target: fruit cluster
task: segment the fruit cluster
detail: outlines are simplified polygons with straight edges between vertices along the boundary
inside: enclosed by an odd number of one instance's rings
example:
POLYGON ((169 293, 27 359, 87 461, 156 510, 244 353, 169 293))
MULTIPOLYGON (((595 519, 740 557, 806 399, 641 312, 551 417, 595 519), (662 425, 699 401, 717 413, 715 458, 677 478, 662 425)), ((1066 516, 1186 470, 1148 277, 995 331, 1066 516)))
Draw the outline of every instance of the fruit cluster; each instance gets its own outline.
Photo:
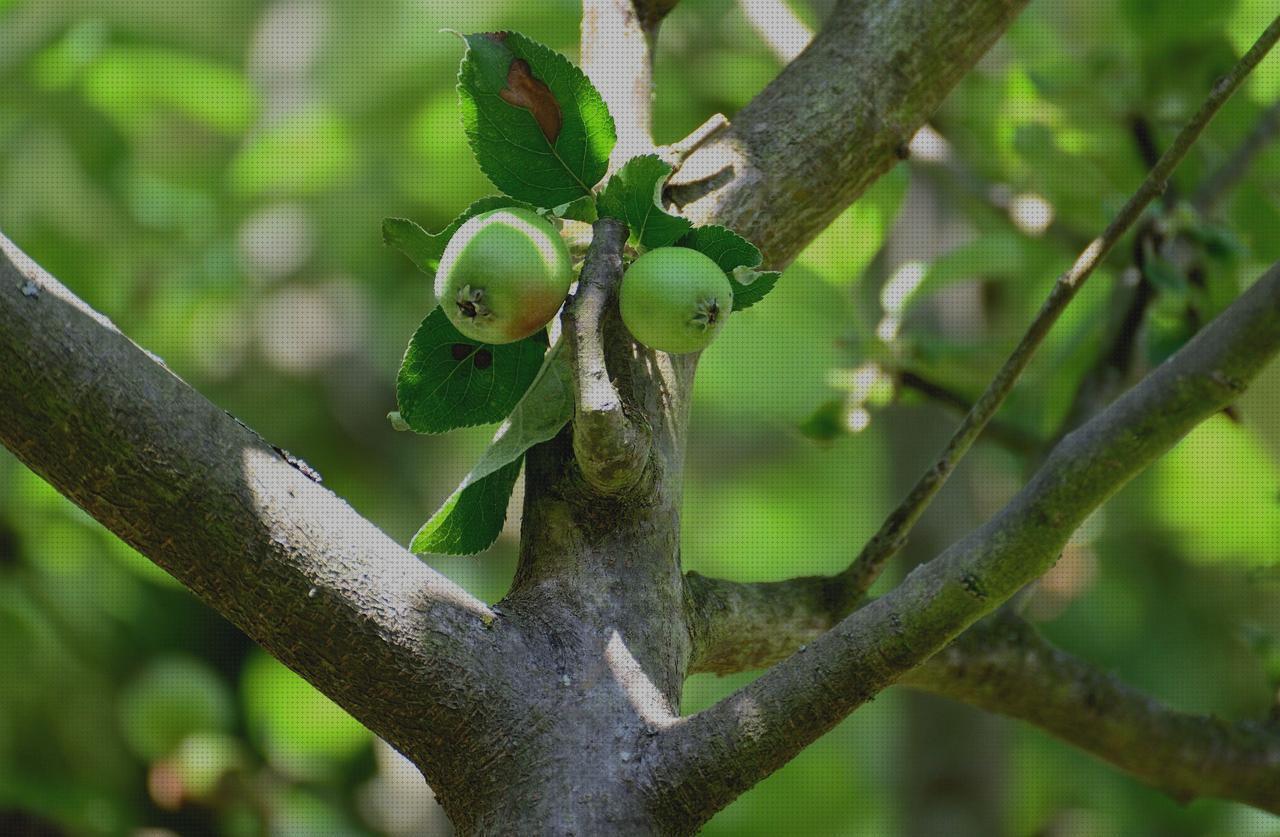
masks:
MULTIPOLYGON (((533 211, 521 208, 504 208, 481 213, 466 221, 449 240, 436 272, 435 295, 446 316, 464 336, 487 344, 506 344, 527 338, 547 325, 557 313, 573 281, 572 260, 565 243, 551 223, 533 211)), ((720 267, 708 256, 686 247, 659 247, 639 256, 625 273, 620 292, 621 318, 635 339, 646 346, 673 354, 703 350, 721 329, 733 307, 732 285, 720 267)))

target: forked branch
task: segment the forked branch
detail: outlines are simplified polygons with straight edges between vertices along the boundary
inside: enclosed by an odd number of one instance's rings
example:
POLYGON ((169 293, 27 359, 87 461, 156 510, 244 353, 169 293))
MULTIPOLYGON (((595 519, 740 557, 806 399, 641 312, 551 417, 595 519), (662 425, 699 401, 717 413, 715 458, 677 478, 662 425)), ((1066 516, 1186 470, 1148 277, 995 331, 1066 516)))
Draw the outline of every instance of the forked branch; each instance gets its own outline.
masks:
POLYGON ((1276 18, 1227 75, 1217 81, 1207 99, 1145 178, 1138 189, 1103 232, 1078 257, 1072 267, 1058 278, 1049 296, 1022 339, 955 432, 945 449, 865 546, 845 573, 849 595, 855 598, 867 592, 888 560, 903 547, 912 528, 1004 401, 1056 321, 1099 264, 1139 218, 1151 201, 1165 190, 1169 177, 1218 111, 1280 38, 1280 17, 1276 18))
MULTIPOLYGON (((1201 332, 1143 381, 1056 446, 1032 480, 996 517, 909 575, 896 589, 853 613, 743 689, 661 735, 659 742, 664 803, 687 816, 707 816, 786 762, 863 703, 938 652, 972 624, 995 609, 1052 565, 1071 534, 1093 510, 1202 421, 1238 398, 1251 380, 1280 349, 1280 267, 1278 263, 1201 332)), ((1276 785, 1273 798, 1254 803, 1280 812, 1280 787, 1276 785)))

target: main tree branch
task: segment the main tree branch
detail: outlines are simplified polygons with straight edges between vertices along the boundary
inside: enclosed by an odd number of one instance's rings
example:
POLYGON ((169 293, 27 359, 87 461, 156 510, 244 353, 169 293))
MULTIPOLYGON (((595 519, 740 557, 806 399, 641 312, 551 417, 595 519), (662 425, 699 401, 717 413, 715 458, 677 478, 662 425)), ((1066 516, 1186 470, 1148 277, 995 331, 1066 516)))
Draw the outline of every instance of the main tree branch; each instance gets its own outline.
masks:
POLYGON ((262 438, 193 390, 0 235, 0 441, 24 463, 129 544, 160 565, 265 648, 418 763, 453 772, 459 765, 439 758, 447 748, 467 748, 461 737, 474 722, 466 713, 497 713, 502 704, 485 669, 493 641, 491 609, 407 552, 318 483, 315 472, 262 438), (487 707, 464 695, 487 691, 494 700, 487 707))
POLYGON ((811 45, 733 118, 732 127, 717 133, 685 159, 668 186, 669 199, 694 223, 728 226, 761 248, 766 266, 781 269, 882 173, 901 160, 912 136, 956 84, 998 38, 1026 4, 1026 0, 841 0, 811 45))
MULTIPOLYGON (((844 618, 839 624, 738 692, 660 735, 657 773, 665 803, 684 816, 708 816, 780 766, 866 701, 949 644, 953 639, 1051 566, 1074 530, 1097 507, 1204 419, 1236 400, 1246 386, 1280 348, 1280 267, 1278 263, 1208 326, 1134 388, 1056 446, 1029 484, 993 519, 908 576, 895 590, 844 618)), ((1265 807, 1280 811, 1280 785, 1265 807)))

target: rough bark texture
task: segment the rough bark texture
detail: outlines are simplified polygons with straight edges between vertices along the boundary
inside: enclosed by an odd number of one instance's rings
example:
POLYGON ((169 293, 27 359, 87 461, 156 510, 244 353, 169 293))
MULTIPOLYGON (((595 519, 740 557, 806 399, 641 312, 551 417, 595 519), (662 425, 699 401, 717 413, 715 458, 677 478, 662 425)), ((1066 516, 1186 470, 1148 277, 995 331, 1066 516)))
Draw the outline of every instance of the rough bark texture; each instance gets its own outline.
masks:
POLYGON ((509 728, 518 773, 488 784, 481 804, 492 810, 476 822, 482 831, 575 834, 647 833, 657 829, 647 774, 655 736, 675 720, 691 647, 685 616, 679 545, 684 442, 696 356, 672 357, 635 344, 618 318, 616 305, 584 305, 593 295, 612 304, 622 272, 619 257, 626 229, 601 221, 565 329, 579 334, 574 345, 599 344, 612 381, 578 374, 578 403, 615 403, 621 408, 602 412, 630 426, 641 426, 651 441, 631 480, 591 479, 601 461, 599 444, 578 445, 574 426, 528 453, 520 557, 512 590, 498 606, 502 622, 520 633, 526 650, 522 675, 530 723, 509 728), (581 390, 608 389, 603 400, 581 390))
POLYGON ((1262 720, 1233 722, 1213 717, 1178 712, 1046 642, 1030 625, 1013 615, 1000 614, 978 624, 927 663, 907 674, 900 682, 1031 723, 1076 746, 1094 754, 1185 803, 1203 795, 1239 800, 1274 812, 1280 809, 1280 724, 1262 720))
POLYGON ((780 269, 881 175, 906 156, 907 143, 952 88, 997 39, 1026 4, 1025 0, 840 0, 824 28, 803 53, 732 119, 734 123, 691 154, 668 185, 668 196, 694 224, 716 223, 732 228, 761 248, 766 266, 780 269))
POLYGON ((448 807, 451 790, 465 784, 469 758, 441 758, 441 753, 475 753, 470 737, 480 714, 495 724, 514 710, 513 693, 504 693, 484 669, 497 644, 490 609, 407 552, 312 478, 310 471, 194 391, 0 236, 0 440, 22 461, 128 543, 180 580, 203 600, 424 768, 448 807))

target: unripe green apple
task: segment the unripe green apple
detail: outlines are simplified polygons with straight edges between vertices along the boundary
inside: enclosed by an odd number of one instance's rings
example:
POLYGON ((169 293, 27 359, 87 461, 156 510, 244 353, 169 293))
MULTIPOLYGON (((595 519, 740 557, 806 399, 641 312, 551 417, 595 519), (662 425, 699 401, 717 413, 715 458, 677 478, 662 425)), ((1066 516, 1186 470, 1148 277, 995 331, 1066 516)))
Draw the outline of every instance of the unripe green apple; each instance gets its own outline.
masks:
POLYGON ((633 262, 623 277, 620 293, 620 308, 622 319, 633 336, 648 347, 675 354, 698 351, 708 346, 730 315, 733 304, 732 286, 722 269, 709 257, 695 250, 681 247, 663 247, 646 252, 633 262))
POLYGON ((503 208, 481 213, 466 221, 450 239, 441 258, 435 279, 435 295, 447 317, 464 336, 487 344, 503 344, 518 341, 539 331, 554 317, 566 297, 573 278, 571 258, 567 247, 552 224, 529 209, 503 208))

